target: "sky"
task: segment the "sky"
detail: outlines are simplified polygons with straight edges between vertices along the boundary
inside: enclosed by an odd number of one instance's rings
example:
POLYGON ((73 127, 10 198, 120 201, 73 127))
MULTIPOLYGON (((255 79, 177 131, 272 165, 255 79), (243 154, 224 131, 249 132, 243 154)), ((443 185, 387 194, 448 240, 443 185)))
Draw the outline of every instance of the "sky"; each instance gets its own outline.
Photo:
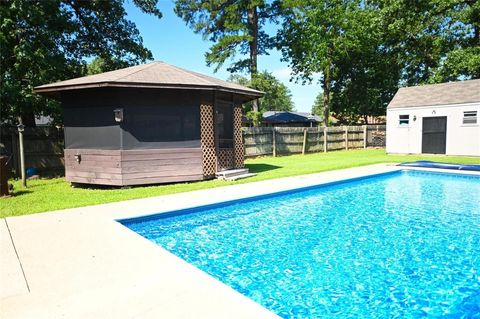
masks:
MULTIPOLYGON (((142 13, 131 1, 127 1, 125 5, 129 20, 133 21, 139 30, 142 37, 144 46, 152 52, 154 59, 221 79, 226 80, 230 74, 226 69, 230 63, 225 64, 218 72, 214 73, 214 68, 206 66, 204 54, 213 43, 203 39, 200 34, 196 34, 173 11, 174 5, 172 1, 160 0, 158 6, 163 15, 161 19, 142 13)), ((266 70, 270 72, 288 87, 292 94, 295 110, 301 112, 310 112, 315 99, 322 87, 316 83, 309 85, 301 85, 290 81, 290 69, 287 62, 281 62, 281 53, 274 49, 268 56, 259 56, 258 61, 258 69, 262 71, 266 70)), ((266 26, 273 30, 276 26, 266 26)))

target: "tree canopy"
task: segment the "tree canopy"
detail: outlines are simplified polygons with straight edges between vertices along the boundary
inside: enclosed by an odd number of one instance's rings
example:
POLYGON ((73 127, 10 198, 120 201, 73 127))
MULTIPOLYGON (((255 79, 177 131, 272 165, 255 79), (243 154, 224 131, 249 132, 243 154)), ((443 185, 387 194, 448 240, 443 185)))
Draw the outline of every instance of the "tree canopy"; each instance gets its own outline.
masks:
MULTIPOLYGON (((230 79, 266 92, 259 107, 255 101, 247 105, 246 110, 291 110, 293 106, 289 89, 267 72, 258 72, 257 58, 275 48, 281 51, 283 58, 293 70, 293 79, 307 84, 318 74, 324 92, 317 99, 322 98, 322 116, 327 125, 330 112, 351 122, 361 117, 385 114, 385 109, 398 87, 475 78, 480 78, 480 0, 426 0, 420 1, 398 0, 238 0, 175 0, 175 12, 194 31, 213 43, 205 56, 207 64, 216 70, 229 61, 229 72, 249 72, 250 79, 236 75, 230 79), (270 28, 269 23, 279 25, 270 28)), ((141 63, 152 58, 152 53, 143 46, 142 39, 134 23, 128 20, 124 7, 125 0, 101 1, 43 0, 2 0, 0 4, 0 41, 1 63, 0 73, 1 121, 17 119, 27 125, 33 123, 33 114, 59 115, 59 104, 33 93, 32 88, 38 85, 141 63)), ((157 7, 158 0, 132 0, 143 12, 161 18, 161 13, 157 7)))
POLYGON ((323 117, 324 125, 328 125, 331 102, 330 102, 332 87, 339 79, 341 72, 341 65, 345 63, 351 53, 357 51, 361 52, 370 35, 366 30, 369 12, 362 9, 360 1, 322 0, 290 0, 285 2, 287 8, 283 24, 278 36, 278 45, 282 52, 284 59, 289 62, 295 77, 304 82, 311 82, 314 74, 320 74, 320 81, 323 91, 323 117))
POLYGON ((323 107, 323 92, 320 92, 316 97, 312 106, 311 111, 312 114, 322 117, 324 112, 323 107))
MULTIPOLYGON (((258 90, 265 92, 265 95, 260 100, 260 108, 259 112, 272 111, 292 111, 294 107, 291 93, 287 86, 282 83, 270 73, 266 71, 258 73, 251 81, 242 75, 236 74, 231 75, 228 81, 234 82, 258 90)), ((244 106, 244 111, 247 112, 253 111, 251 103, 246 103, 244 106)))
MULTIPOLYGON (((205 39, 214 43, 205 55, 207 66, 213 65, 216 72, 228 60, 234 60, 227 70, 232 73, 246 71, 250 73, 250 77, 252 81, 258 71, 257 59, 259 55, 266 55, 270 49, 275 47, 274 37, 270 35, 265 31, 264 27, 267 22, 274 22, 278 18, 281 1, 277 0, 272 1, 264 0, 241 0, 237 1, 225 0, 212 1, 208 0, 176 0, 175 12, 197 33, 201 34, 205 39)), ((254 111, 258 111, 257 101, 252 101, 254 111)))
POLYGON ((285 4, 283 22, 278 35, 278 48, 282 50, 284 60, 289 62, 297 81, 310 82, 315 73, 319 73, 323 91, 323 108, 325 125, 331 110, 337 115, 354 120, 359 117, 384 114, 386 106, 399 86, 434 83, 480 77, 480 2, 469 0, 432 0, 418 1, 396 0, 392 1, 378 0, 369 1, 353 0, 286 0, 285 4))
POLYGON ((380 17, 380 22, 385 35, 383 45, 397 55, 397 62, 402 69, 401 85, 414 85, 426 83, 435 83, 463 79, 480 78, 480 2, 473 0, 429 0, 412 2, 403 0, 392 1, 376 0, 380 17))
POLYGON ((213 65, 217 71, 228 59, 234 59, 238 54, 242 55, 229 66, 228 71, 235 72, 247 71, 251 74, 257 73, 257 56, 267 54, 269 49, 274 47, 274 39, 263 28, 267 21, 274 21, 278 16, 278 11, 280 7, 279 1, 253 0, 242 0, 238 1, 222 0, 217 1, 203 0, 176 0, 175 12, 197 33, 201 34, 204 38, 214 43, 205 56, 207 65, 213 65))
MULTIPOLYGON (((140 34, 134 23, 128 20, 123 5, 124 0, 98 1, 72 1, 68 0, 42 1, 5 0, 0 2, 0 41, 1 63, 1 120, 18 120, 27 125, 34 125, 33 113, 38 114, 58 116, 59 110, 57 103, 33 93, 33 87, 86 74, 86 65, 88 60, 97 57, 102 58, 102 71, 110 70, 140 63, 153 58, 151 52, 143 46, 140 34)), ((157 0, 133 0, 134 4, 144 12, 160 18, 162 13, 156 8, 157 0)))

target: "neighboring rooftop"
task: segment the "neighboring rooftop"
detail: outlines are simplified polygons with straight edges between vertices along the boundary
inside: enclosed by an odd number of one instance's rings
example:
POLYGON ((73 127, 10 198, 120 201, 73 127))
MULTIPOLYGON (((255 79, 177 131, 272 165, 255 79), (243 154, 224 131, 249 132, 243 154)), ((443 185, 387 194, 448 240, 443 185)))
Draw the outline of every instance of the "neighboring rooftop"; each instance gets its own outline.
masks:
POLYGON ((480 102, 480 79, 470 80, 437 84, 400 88, 388 106, 388 108, 394 108, 413 107, 456 104, 471 103, 476 102, 480 102))
POLYGON ((184 69, 159 61, 149 63, 112 71, 58 82, 39 86, 34 88, 34 92, 47 94, 65 90, 101 87, 127 87, 160 88, 193 89, 221 90, 228 92, 238 93, 256 98, 262 96, 262 92, 233 83, 225 81, 184 69))
POLYGON ((263 121, 267 123, 309 123, 314 122, 312 123, 322 122, 319 116, 308 113, 299 112, 277 111, 268 111, 263 113, 263 121))

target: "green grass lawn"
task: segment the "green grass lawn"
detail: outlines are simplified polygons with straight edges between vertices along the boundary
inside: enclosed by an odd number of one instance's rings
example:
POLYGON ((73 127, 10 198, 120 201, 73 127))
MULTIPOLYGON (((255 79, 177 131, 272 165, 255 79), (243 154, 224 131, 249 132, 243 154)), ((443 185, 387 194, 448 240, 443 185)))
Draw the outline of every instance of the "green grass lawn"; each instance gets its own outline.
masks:
POLYGON ((430 160, 457 163, 480 163, 480 158, 442 156, 387 155, 384 150, 360 150, 340 151, 325 153, 318 153, 303 155, 296 155, 277 157, 265 157, 247 160, 246 165, 251 171, 257 173, 257 176, 235 182, 230 182, 215 180, 187 183, 141 187, 133 187, 128 189, 114 188, 105 189, 85 188, 73 188, 63 178, 30 180, 27 189, 23 189, 18 181, 13 181, 15 189, 12 197, 0 198, 0 217, 14 216, 104 203, 169 194, 229 185, 312 173, 378 163, 388 163, 421 160, 430 160))

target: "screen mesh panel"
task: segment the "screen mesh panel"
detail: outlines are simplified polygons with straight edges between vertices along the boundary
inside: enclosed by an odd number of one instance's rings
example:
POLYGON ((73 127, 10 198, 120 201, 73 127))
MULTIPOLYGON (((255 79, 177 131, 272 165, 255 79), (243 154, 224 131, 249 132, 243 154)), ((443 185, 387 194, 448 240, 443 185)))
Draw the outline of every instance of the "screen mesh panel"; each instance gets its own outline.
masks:
POLYGON ((200 116, 198 106, 181 106, 141 107, 134 106, 125 108, 125 121, 121 124, 124 131, 123 136, 123 149, 146 148, 166 148, 189 147, 200 147, 200 116))
POLYGON ((114 120, 113 107, 88 107, 86 108, 64 108, 64 115, 65 137, 65 147, 68 149, 78 148, 95 149, 121 149, 121 130, 118 124, 114 120))

